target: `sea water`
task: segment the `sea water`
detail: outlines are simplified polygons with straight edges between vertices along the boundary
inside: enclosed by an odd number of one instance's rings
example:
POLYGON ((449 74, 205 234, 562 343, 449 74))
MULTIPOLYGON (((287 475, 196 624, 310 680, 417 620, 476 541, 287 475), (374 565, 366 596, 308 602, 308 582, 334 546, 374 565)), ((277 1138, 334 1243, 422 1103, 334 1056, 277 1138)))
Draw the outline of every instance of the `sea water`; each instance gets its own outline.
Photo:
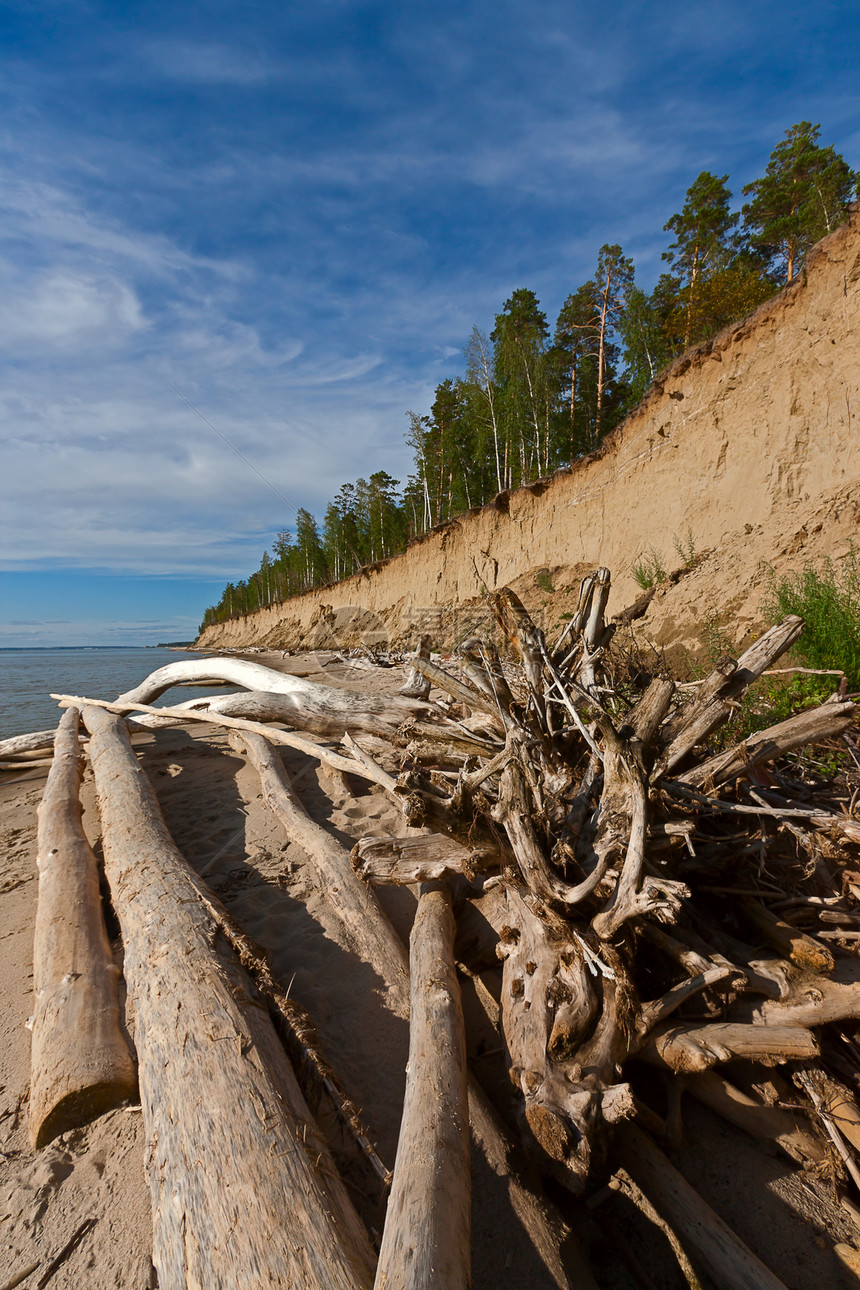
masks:
MULTIPOLYGON (((0 648, 0 739, 55 727, 61 715, 57 703, 49 697, 51 693, 62 693, 109 700, 137 686, 148 674, 168 664, 199 656, 183 650, 154 647, 71 647, 67 648, 0 648)), ((154 703, 161 706, 200 696, 207 691, 198 687, 174 687, 154 703)), ((212 693, 224 693, 223 689, 213 687, 212 693)))

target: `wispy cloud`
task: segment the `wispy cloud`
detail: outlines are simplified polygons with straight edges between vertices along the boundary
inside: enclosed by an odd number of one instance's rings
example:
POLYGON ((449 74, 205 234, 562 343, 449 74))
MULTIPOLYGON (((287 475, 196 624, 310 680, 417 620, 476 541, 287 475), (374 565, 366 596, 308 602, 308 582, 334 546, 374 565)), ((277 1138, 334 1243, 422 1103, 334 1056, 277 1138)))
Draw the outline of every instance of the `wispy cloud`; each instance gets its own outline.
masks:
POLYGON ((252 86, 263 84, 284 73, 284 68, 263 54, 246 51, 224 43, 209 42, 202 38, 183 40, 166 38, 144 41, 136 49, 137 56, 148 65, 151 73, 179 81, 219 86, 227 85, 252 86))

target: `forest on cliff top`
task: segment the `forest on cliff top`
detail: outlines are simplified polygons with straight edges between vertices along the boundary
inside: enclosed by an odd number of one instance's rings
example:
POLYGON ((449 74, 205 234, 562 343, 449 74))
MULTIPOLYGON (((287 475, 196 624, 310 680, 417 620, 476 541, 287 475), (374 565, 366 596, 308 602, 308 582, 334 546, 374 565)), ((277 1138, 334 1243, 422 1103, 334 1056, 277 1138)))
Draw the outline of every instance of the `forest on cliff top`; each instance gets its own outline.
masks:
POLYGON ((598 251, 594 275, 565 298, 553 330, 534 292, 520 288, 504 303, 488 335, 476 325, 464 349, 465 370, 439 383, 429 413, 408 412, 407 442, 414 452, 414 472, 403 486, 383 470, 343 485, 327 507, 321 524, 305 509, 299 509, 292 532, 285 526, 248 579, 227 584, 218 604, 206 610, 202 627, 252 612, 320 585, 338 581, 405 549, 411 539, 509 489, 534 481, 594 450, 642 398, 660 371, 688 347, 701 343, 744 316, 802 272, 810 247, 845 220, 849 204, 860 190, 860 177, 832 147, 819 144, 820 126, 805 121, 792 126, 771 153, 764 175, 741 189, 748 201, 735 211, 727 177, 702 171, 687 191, 682 208, 663 227, 672 237, 662 257, 667 266, 649 294, 636 285, 635 266, 619 244, 604 244, 598 251))

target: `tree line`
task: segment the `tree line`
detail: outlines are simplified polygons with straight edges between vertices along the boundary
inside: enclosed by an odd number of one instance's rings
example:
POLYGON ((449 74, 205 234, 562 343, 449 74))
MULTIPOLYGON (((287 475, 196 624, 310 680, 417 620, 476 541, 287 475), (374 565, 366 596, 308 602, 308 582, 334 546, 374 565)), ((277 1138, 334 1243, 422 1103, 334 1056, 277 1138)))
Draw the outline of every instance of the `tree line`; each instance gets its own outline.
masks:
POLYGON ((518 288, 504 304, 488 334, 475 326, 465 347, 463 373, 440 382, 428 413, 408 412, 407 442, 414 452, 414 472, 403 487, 383 470, 343 485, 326 509, 322 525, 305 508, 298 511, 294 532, 281 531, 256 572, 236 584, 228 583, 218 604, 206 610, 203 626, 252 612, 312 588, 346 578, 362 568, 404 550, 409 540, 506 490, 526 484, 594 450, 642 398, 660 371, 684 350, 715 335, 797 277, 813 244, 844 221, 860 180, 833 147, 819 144, 820 126, 805 121, 792 126, 772 152, 764 175, 741 189, 747 202, 734 211, 727 177, 702 171, 687 191, 682 208, 663 227, 672 237, 662 257, 667 267, 649 294, 636 285, 634 264, 617 243, 600 247, 593 275, 565 298, 552 330, 534 291, 518 288))

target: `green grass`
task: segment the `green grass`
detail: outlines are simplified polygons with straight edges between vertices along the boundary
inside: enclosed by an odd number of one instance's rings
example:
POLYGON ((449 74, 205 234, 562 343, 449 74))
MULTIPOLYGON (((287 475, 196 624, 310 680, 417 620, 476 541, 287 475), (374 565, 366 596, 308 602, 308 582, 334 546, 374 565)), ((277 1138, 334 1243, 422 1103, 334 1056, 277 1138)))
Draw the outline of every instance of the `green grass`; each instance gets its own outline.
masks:
MULTIPOLYGON (((827 557, 817 568, 808 562, 802 569, 779 577, 771 569, 767 594, 762 610, 771 625, 794 613, 805 620, 805 630, 788 658, 777 660, 776 669, 793 665, 844 672, 850 692, 860 691, 860 557, 853 545, 840 565, 827 557)), ((752 685, 739 703, 731 719, 711 740, 715 752, 732 744, 826 701, 839 685, 840 676, 799 673, 764 676, 752 685)), ((717 613, 705 614, 700 635, 712 667, 722 653, 737 654, 717 613)), ((842 769, 846 754, 835 746, 816 749, 819 768, 834 776, 842 769)), ((803 764, 812 756, 806 748, 795 756, 803 764)))
POLYGON ((673 538, 673 547, 680 558, 685 569, 690 569, 697 563, 698 555, 695 544, 692 528, 688 528, 686 537, 682 538, 677 533, 673 538))
POLYGON ((653 547, 647 554, 640 557, 633 565, 631 569, 633 578, 643 590, 648 590, 665 580, 666 572, 659 555, 653 547))
MULTIPOLYGON (((778 578, 770 569, 770 584, 763 610, 772 623, 780 621, 789 614, 798 614, 805 619, 805 630, 793 651, 793 656, 807 666, 814 668, 841 669, 847 677, 849 692, 860 691, 860 557, 852 542, 848 554, 838 567, 831 558, 826 558, 818 569, 808 562, 800 570, 778 578)), ((831 691, 839 678, 830 678, 831 691)))

